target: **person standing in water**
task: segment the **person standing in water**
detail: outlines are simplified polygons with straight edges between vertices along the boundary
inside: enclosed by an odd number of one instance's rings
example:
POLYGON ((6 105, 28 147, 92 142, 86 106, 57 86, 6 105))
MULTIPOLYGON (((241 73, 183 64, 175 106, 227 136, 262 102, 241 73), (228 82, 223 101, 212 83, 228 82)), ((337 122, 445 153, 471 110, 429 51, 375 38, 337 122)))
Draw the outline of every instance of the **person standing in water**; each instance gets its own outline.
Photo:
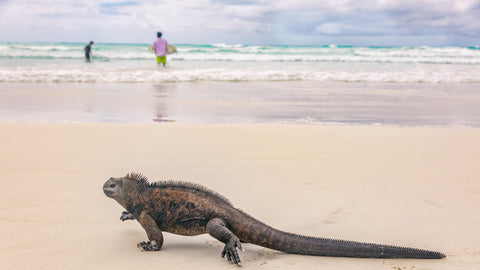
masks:
POLYGON ((163 64, 164 68, 166 65, 166 59, 168 42, 163 38, 162 39, 162 34, 161 32, 157 32, 157 38, 154 42, 152 47, 155 52, 156 55, 157 65, 163 64))
POLYGON ((90 62, 90 56, 94 57, 93 56, 93 54, 91 50, 91 46, 95 43, 92 41, 87 45, 85 46, 84 51, 85 49, 85 54, 86 62, 90 62))

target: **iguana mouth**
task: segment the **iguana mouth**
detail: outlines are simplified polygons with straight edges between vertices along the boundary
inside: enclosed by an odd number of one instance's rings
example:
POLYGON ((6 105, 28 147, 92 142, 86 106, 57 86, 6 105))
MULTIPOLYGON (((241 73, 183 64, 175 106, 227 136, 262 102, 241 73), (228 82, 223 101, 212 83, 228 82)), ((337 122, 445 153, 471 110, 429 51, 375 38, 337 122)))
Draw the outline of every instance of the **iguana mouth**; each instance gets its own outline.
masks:
POLYGON ((112 183, 111 177, 103 186, 103 190, 105 195, 109 197, 112 197, 115 192, 110 188, 116 187, 115 186, 113 182, 112 183))
POLYGON ((111 189, 110 188, 110 181, 108 181, 104 184, 103 188, 104 194, 109 197, 111 197, 114 193, 115 192, 111 189))
POLYGON ((106 194, 109 198, 110 197, 112 196, 114 192, 110 190, 104 189, 105 196, 106 194))

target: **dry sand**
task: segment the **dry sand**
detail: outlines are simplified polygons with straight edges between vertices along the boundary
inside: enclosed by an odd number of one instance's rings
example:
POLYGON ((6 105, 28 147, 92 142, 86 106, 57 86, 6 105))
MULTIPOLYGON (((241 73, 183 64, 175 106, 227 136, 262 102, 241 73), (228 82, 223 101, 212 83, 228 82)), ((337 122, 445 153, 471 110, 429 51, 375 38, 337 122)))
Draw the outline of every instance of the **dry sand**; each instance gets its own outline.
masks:
POLYGON ((102 193, 102 185, 110 176, 121 176, 131 171, 141 172, 153 181, 170 179, 194 181, 215 190, 229 198, 235 205, 261 220, 277 228, 301 234, 408 246, 443 251, 448 257, 443 260, 389 260, 316 257, 285 254, 246 244, 242 255, 244 269, 479 269, 480 258, 480 128, 421 128, 272 125, 142 124, 94 124, 12 123, 2 122, 0 126, 0 167, 1 175, 0 202, 2 209, 0 216, 0 269, 235 269, 219 257, 222 245, 209 236, 185 237, 166 234, 164 249, 159 252, 140 252, 135 244, 147 238, 137 221, 119 222, 121 207, 102 193))

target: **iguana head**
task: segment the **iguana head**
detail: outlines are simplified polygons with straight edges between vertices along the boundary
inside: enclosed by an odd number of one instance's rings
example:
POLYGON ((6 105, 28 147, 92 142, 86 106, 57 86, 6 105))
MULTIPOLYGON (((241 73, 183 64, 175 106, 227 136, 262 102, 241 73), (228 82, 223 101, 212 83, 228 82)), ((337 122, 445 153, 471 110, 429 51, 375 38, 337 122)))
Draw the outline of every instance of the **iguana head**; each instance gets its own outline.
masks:
POLYGON ((106 181, 103 187, 103 190, 106 196, 116 200, 118 201, 122 201, 125 197, 127 192, 125 188, 125 178, 114 178, 112 177, 106 181))
POLYGON ((142 175, 137 173, 130 173, 123 177, 117 178, 112 177, 107 180, 104 185, 103 188, 105 195, 113 199, 114 199, 122 205, 126 204, 129 201, 138 197, 148 185, 148 179, 142 175))

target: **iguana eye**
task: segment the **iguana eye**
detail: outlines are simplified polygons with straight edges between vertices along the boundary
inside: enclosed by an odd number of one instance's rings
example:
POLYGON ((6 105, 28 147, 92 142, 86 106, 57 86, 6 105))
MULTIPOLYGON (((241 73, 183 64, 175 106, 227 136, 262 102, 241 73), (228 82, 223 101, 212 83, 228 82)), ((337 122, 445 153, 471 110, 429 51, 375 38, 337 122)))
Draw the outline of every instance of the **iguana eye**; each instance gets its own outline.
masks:
POLYGON ((115 188, 117 186, 114 184, 110 184, 110 188, 115 188))

